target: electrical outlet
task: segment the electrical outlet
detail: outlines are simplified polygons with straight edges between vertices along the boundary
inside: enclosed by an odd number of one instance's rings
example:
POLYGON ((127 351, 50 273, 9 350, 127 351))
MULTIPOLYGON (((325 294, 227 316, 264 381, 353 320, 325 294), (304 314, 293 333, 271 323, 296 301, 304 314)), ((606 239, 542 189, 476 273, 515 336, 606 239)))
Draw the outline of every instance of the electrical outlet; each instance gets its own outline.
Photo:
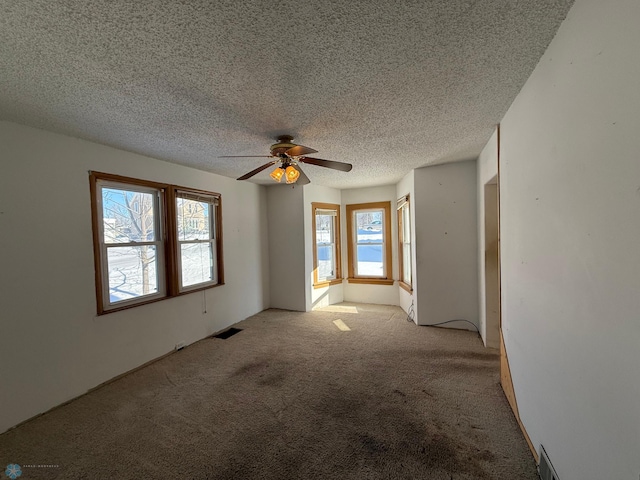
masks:
POLYGON ((175 350, 180 350, 184 348, 185 348, 185 342, 183 341, 176 343, 175 348, 175 350))

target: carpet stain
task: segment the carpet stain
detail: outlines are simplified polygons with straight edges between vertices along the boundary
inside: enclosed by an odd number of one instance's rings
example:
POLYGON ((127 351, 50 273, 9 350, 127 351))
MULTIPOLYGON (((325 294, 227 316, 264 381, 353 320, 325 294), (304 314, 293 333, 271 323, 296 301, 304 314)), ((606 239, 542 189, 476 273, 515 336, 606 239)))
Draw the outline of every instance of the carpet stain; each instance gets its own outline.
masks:
POLYGON ((500 360, 499 354, 490 352, 472 352, 474 351, 460 352, 434 351, 440 357, 448 356, 449 357, 454 357, 460 359, 496 362, 500 360))
POLYGON ((240 367, 234 371, 231 375, 232 377, 236 376, 247 375, 253 375, 258 374, 265 371, 269 366, 269 362, 265 360, 248 363, 240 367))
POLYGON ((371 455, 374 455, 386 452, 390 449, 381 441, 368 435, 361 435, 359 439, 360 442, 366 452, 371 455))
POLYGON ((318 319, 334 319, 322 313, 304 314, 268 310, 242 323, 252 328, 253 336, 237 336, 233 342, 198 343, 161 361, 162 369, 145 368, 0 436, 0 460, 7 462, 31 458, 48 458, 62 467, 47 478, 74 479, 111 478, 160 478, 162 474, 179 472, 183 478, 229 480, 336 478, 343 480, 381 479, 478 480, 536 480, 535 464, 499 385, 499 357, 493 353, 486 354, 470 333, 419 329, 399 318, 395 321, 384 311, 376 316, 359 314, 348 318, 348 324, 360 327, 336 340, 335 330, 322 327, 318 319))
POLYGON ((483 451, 477 454, 476 457, 479 460, 483 461, 492 462, 496 459, 495 455, 491 452, 487 450, 483 450, 483 451))
POLYGON ((285 381, 288 375, 284 372, 275 372, 267 374, 261 375, 257 381, 258 384, 262 386, 276 387, 280 387, 285 381))
POLYGON ((264 359, 245 364, 234 371, 230 377, 253 377, 254 381, 260 386, 281 387, 290 376, 289 366, 284 362, 271 359, 264 359))
POLYGON ((423 447, 424 452, 423 457, 423 462, 428 469, 440 469, 452 472, 461 470, 461 465, 457 458, 456 450, 449 438, 441 434, 437 434, 432 437, 423 447))

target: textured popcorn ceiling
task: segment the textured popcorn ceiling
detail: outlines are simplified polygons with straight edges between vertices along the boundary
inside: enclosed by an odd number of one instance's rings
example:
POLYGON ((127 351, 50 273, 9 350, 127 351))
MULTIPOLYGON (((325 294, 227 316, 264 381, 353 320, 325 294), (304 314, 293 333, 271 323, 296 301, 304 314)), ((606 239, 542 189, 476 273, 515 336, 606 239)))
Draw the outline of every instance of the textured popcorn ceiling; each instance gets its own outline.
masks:
MULTIPOLYGON (((303 168, 314 184, 343 188, 393 183, 417 166, 475 158, 542 55, 568 11, 573 0, 514 0, 296 1, 290 0, 172 1, 0 0, 0 118, 59 132, 235 178, 265 163, 267 159, 219 159, 220 155, 266 155, 277 134, 292 134, 296 142, 319 150, 315 157, 354 163, 350 174, 307 165, 303 168)), ((266 171, 254 178, 261 183, 269 181, 266 171)))

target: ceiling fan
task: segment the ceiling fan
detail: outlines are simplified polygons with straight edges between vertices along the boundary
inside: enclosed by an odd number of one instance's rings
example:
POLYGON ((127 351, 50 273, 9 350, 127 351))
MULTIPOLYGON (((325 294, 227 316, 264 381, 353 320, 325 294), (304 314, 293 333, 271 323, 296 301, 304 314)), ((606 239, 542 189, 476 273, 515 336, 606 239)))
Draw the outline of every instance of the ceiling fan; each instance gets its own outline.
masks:
POLYGON ((282 135, 277 138, 277 143, 271 145, 270 149, 271 155, 251 156, 222 156, 218 158, 236 158, 240 157, 249 158, 253 158, 264 157, 273 159, 267 163, 238 178, 237 180, 245 180, 250 178, 264 170, 274 165, 278 165, 270 175, 275 181, 280 182, 284 177, 287 184, 296 183, 303 185, 310 183, 309 179, 300 168, 299 164, 304 163, 333 169, 346 172, 351 171, 352 165, 347 163, 316 158, 306 156, 307 154, 316 153, 317 151, 311 148, 292 143, 294 137, 287 135, 282 135))

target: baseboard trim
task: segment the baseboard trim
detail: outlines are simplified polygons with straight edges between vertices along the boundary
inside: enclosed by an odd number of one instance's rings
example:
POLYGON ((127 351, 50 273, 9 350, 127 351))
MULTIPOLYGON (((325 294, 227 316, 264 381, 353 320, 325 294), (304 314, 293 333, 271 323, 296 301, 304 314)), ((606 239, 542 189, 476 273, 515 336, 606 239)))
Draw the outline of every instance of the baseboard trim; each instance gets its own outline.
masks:
POLYGON ((502 329, 500 329, 500 375, 502 388, 509 403, 526 441, 536 462, 539 463, 539 457, 523 424, 520 417, 518 408, 509 365, 508 358, 503 338, 502 329))

